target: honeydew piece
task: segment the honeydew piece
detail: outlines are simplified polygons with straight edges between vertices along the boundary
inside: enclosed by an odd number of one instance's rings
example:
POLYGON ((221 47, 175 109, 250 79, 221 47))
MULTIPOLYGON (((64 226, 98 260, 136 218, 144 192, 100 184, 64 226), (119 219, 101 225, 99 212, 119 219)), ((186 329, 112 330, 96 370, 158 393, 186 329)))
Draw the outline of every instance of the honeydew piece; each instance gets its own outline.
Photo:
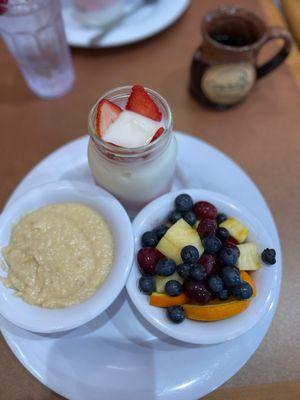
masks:
POLYGON ((227 220, 220 224, 220 227, 224 227, 228 230, 230 235, 238 241, 238 243, 243 243, 246 239, 248 235, 249 231, 247 227, 244 226, 241 222, 236 219, 232 217, 227 219, 227 220))
POLYGON ((198 233, 195 229, 188 224, 185 220, 181 218, 175 224, 170 227, 166 233, 159 242, 156 247, 159 251, 167 257, 173 259, 177 265, 182 262, 181 255, 180 255, 182 248, 188 245, 192 245, 198 249, 200 256, 204 250, 198 233))
POLYGON ((252 243, 248 242, 250 243, 246 243, 242 244, 236 246, 240 249, 240 255, 238 259, 237 267, 241 270, 247 270, 247 271, 260 269, 261 265, 258 248, 256 244, 252 243))

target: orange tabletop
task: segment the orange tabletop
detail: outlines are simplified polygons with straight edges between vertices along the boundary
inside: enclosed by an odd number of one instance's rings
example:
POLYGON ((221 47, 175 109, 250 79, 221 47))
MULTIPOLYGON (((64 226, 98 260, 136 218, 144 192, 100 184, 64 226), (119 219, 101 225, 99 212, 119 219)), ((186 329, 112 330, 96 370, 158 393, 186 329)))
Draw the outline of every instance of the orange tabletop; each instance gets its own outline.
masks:
MULTIPOLYGON (((205 109, 192 99, 187 90, 190 62, 195 49, 200 43, 199 27, 201 18, 208 10, 225 3, 239 4, 253 10, 266 19, 267 24, 279 18, 270 6, 270 0, 194 0, 186 13, 177 23, 159 35, 140 43, 122 48, 102 50, 72 50, 76 73, 76 83, 70 94, 58 100, 44 101, 37 98, 28 90, 13 60, 4 45, 0 42, 0 118, 1 124, 0 147, 0 207, 4 205, 11 192, 26 173, 40 160, 59 146, 87 132, 87 112, 101 93, 113 87, 138 82, 159 91, 168 101, 174 113, 175 128, 199 137, 225 152, 244 168, 257 184, 267 200, 276 220, 283 247, 283 282, 280 303, 273 324, 262 345, 243 369, 221 388, 207 397, 212 400, 241 399, 272 400, 300 398, 300 351, 299 338, 300 316, 299 264, 300 202, 300 119, 299 62, 298 55, 294 55, 275 72, 258 82, 246 101, 238 107, 225 112, 216 112, 205 109)), ((0 400, 48 399, 52 400, 61 398, 34 379, 15 358, 1 336, 0 341, 0 400)))

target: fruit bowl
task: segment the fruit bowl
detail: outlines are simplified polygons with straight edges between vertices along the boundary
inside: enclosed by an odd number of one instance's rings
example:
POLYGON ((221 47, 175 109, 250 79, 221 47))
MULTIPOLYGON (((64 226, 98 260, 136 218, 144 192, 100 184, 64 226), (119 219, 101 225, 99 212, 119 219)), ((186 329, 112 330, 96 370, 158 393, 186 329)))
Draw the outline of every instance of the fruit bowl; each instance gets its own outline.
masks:
POLYGON ((135 249, 134 262, 126 286, 128 294, 138 310, 150 323, 165 334, 181 341, 198 344, 210 344, 223 342, 238 337, 253 327, 273 305, 275 300, 275 294, 279 273, 276 265, 271 267, 265 266, 254 272, 252 276, 255 282, 257 293, 250 303, 249 307, 239 314, 227 319, 209 322, 200 322, 187 319, 182 324, 175 324, 170 321, 163 309, 149 305, 149 298, 139 290, 138 282, 141 277, 136 255, 141 246, 141 238, 144 232, 149 231, 161 224, 173 208, 175 198, 182 193, 190 194, 194 202, 203 200, 214 204, 220 212, 235 218, 249 228, 249 241, 257 243, 259 252, 266 248, 274 248, 270 235, 262 224, 247 208, 228 197, 214 192, 197 189, 189 189, 167 194, 151 202, 138 214, 133 222, 135 249))

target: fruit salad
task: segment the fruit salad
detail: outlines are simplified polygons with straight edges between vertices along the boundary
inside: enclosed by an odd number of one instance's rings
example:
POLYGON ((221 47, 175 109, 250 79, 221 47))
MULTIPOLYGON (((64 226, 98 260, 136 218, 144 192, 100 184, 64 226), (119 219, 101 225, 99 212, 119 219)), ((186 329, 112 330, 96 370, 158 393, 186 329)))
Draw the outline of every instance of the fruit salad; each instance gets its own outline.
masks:
POLYGON ((105 141, 118 146, 128 148, 134 148, 147 145, 157 139, 164 131, 162 120, 162 114, 157 106, 145 90, 143 86, 139 85, 133 85, 131 92, 124 109, 107 99, 103 99, 98 103, 96 119, 96 132, 105 141))
POLYGON ((195 201, 187 194, 181 194, 175 198, 174 206, 164 222, 152 230, 144 233, 141 238, 141 248, 137 254, 137 260, 142 275, 139 280, 139 288, 144 294, 149 296, 149 302, 151 306, 165 308, 169 319, 175 323, 181 323, 186 318, 198 321, 216 321, 228 318, 238 314, 247 309, 256 293, 256 287, 252 272, 261 268, 262 262, 268 265, 276 264, 276 253, 274 249, 265 249, 260 255, 257 244, 248 240, 248 228, 241 222, 235 218, 224 214, 212 204, 206 201, 195 201))

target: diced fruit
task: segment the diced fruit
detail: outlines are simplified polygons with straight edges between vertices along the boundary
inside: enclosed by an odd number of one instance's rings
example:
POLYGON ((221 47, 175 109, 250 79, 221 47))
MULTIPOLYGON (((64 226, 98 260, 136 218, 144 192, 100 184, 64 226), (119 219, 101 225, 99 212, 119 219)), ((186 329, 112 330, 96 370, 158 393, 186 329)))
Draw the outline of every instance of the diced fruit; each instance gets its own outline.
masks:
POLYGON ((153 277, 151 276, 142 276, 139 280, 139 289, 145 294, 150 295, 154 292, 155 288, 155 281, 153 277))
POLYGON ((152 142, 156 140, 159 136, 162 136, 160 135, 164 132, 164 128, 162 127, 160 127, 155 133, 152 138, 151 141, 152 142))
POLYGON ((174 260, 168 258, 164 258, 164 259, 159 260, 155 267, 155 273, 161 276, 169 276, 173 274, 175 272, 176 268, 176 264, 174 260))
POLYGON ((168 229, 169 228, 165 225, 161 225, 153 229, 153 231, 157 236, 159 240, 164 236, 168 229))
POLYGON ((224 288, 223 282, 221 278, 217 275, 210 275, 208 278, 208 282, 207 280, 208 286, 209 288, 212 292, 217 293, 221 292, 224 288))
POLYGON ((167 317, 173 322, 177 324, 181 323, 184 321, 185 317, 183 308, 179 306, 172 306, 167 309, 167 317))
POLYGON ((197 231, 192 228, 187 222, 181 219, 171 226, 161 240, 158 243, 156 248, 163 254, 167 257, 172 259, 178 264, 182 263, 181 255, 181 249, 187 245, 195 246, 201 256, 203 252, 203 248, 197 231))
POLYGON ((212 204, 208 202, 204 201, 201 201, 194 204, 193 210, 199 219, 215 219, 217 215, 217 211, 216 207, 212 204))
POLYGON ((221 250, 219 254, 219 261, 224 265, 235 265, 237 264, 240 252, 238 247, 234 245, 229 245, 231 246, 225 245, 221 250))
POLYGON ((195 280, 197 281, 201 281, 206 278, 207 274, 204 266, 197 264, 191 264, 190 267, 190 277, 195 280))
POLYGON ((113 103, 106 99, 103 99, 98 103, 96 117, 96 131, 100 137, 104 137, 103 136, 108 128, 118 117, 122 111, 122 109, 113 103))
POLYGON ((155 278, 156 286, 156 292, 161 293, 165 293, 165 287, 166 283, 170 280, 175 280, 181 283, 182 285, 183 281, 183 278, 179 276, 180 275, 176 272, 175 271, 172 275, 168 276, 161 276, 157 275, 153 278, 155 278))
POLYGON ((238 314, 242 312, 247 309, 251 302, 251 300, 234 300, 230 299, 226 301, 222 301, 217 299, 206 305, 190 304, 184 304, 183 307, 186 317, 186 318, 199 321, 216 321, 226 319, 238 314))
POLYGON ((202 239, 202 244, 204 248, 204 250, 208 252, 209 253, 216 253, 220 250, 222 246, 222 242, 215 236, 207 236, 202 239))
POLYGON ((227 266, 223 268, 221 272, 221 277, 223 281, 223 282, 227 288, 233 288, 240 285, 241 283, 241 279, 239 270, 235 267, 229 266, 227 266))
POLYGON ((134 85, 132 88, 131 93, 129 97, 126 105, 126 109, 137 113, 144 116, 152 119, 156 121, 161 121, 162 115, 158 107, 145 90, 143 86, 139 85, 134 85))
POLYGON ((193 211, 189 211, 183 214, 183 218, 189 225, 194 226, 197 221, 197 218, 194 212, 193 211))
POLYGON ((246 243, 236 246, 238 247, 240 251, 240 255, 238 259, 237 265, 240 270, 256 270, 260 268, 261 266, 258 249, 257 245, 254 243, 246 243))
POLYGON ((156 246, 158 242, 158 238, 156 234, 152 231, 148 231, 143 234, 141 240, 143 248, 144 247, 154 247, 156 246))
POLYGON ((219 300, 227 300, 229 298, 230 294, 228 289, 225 289, 221 290, 221 291, 217 293, 217 296, 219 300))
POLYGON ((251 286, 248 282, 242 282, 240 285, 232 289, 232 292, 233 296, 239 300, 246 300, 252 297, 253 293, 253 290, 251 286))
POLYGON ((180 277, 185 278, 189 277, 191 265, 187 263, 182 263, 177 266, 177 271, 180 276, 180 277))
POLYGON ((168 221, 172 224, 174 224, 182 218, 182 213, 176 210, 172 211, 171 211, 168 216, 168 221))
POLYGON ((186 194, 179 194, 175 199, 175 206, 176 210, 182 212, 186 212, 191 210, 193 206, 193 201, 190 195, 186 194))
POLYGON ((267 264, 272 265, 276 263, 276 251, 273 249, 265 248, 261 255, 261 257, 262 261, 267 264))
POLYGON ((197 228, 197 230, 201 238, 203 238, 207 236, 210 236, 215 235, 216 232, 218 227, 216 221, 213 219, 202 219, 199 224, 197 228))
POLYGON ((227 218, 228 218, 226 214, 222 213, 219 213, 216 218, 217 224, 219 225, 223 222, 227 220, 227 218))
POLYGON ((199 261, 200 264, 204 266, 208 275, 213 274, 217 274, 219 273, 221 268, 217 258, 217 255, 215 254, 211 254, 203 253, 200 258, 199 261))
POLYGON ((191 263, 197 262, 200 256, 198 249, 195 247, 190 245, 186 245, 181 251, 181 257, 184 262, 191 263))
POLYGON ((153 292, 150 297, 150 305, 158 307, 166 308, 172 306, 181 305, 187 302, 188 301, 188 297, 183 293, 178 296, 174 297, 169 296, 166 294, 161 293, 153 292))
POLYGON ((219 229, 218 227, 218 231, 217 229, 216 235, 222 242, 226 241, 229 237, 229 233, 227 229, 225 228, 220 227, 219 229))
POLYGON ((242 280, 249 283, 251 285, 253 292, 253 296, 256 296, 257 292, 255 282, 251 275, 247 272, 245 271, 241 271, 240 274, 242 280))
POLYGON ((232 236, 228 236, 230 237, 224 242, 224 245, 237 245, 238 243, 238 241, 234 238, 232 236))
POLYGON ((229 231, 230 235, 238 241, 238 243, 243 243, 246 239, 248 235, 249 231, 247 227, 246 227, 240 222, 237 219, 233 218, 228 218, 227 220, 220 224, 220 227, 226 228, 229 231))
POLYGON ((158 261, 165 257, 155 248, 143 248, 138 251, 137 258, 139 266, 142 272, 143 273, 147 275, 154 275, 155 273, 155 267, 158 261))
POLYGON ((207 303, 213 299, 213 296, 206 286, 203 282, 196 281, 192 279, 188 278, 184 280, 183 286, 183 290, 186 295, 191 299, 200 303, 203 304, 207 303))
POLYGON ((170 280, 166 283, 165 288, 165 290, 166 294, 173 297, 178 296, 182 293, 182 286, 180 282, 176 280, 170 280))

